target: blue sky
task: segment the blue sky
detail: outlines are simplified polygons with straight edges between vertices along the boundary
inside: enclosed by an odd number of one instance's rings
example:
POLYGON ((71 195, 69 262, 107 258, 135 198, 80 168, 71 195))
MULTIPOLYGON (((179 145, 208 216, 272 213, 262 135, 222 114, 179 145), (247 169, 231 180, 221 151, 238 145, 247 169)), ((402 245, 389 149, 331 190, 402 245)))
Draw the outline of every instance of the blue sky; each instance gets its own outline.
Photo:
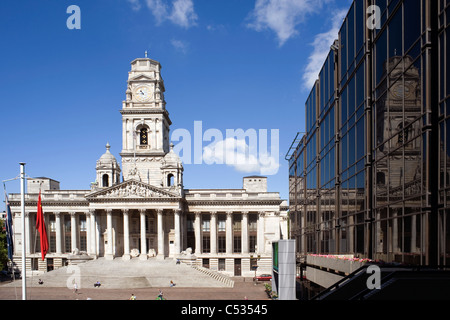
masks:
MULTIPOLYGON (((284 157, 297 132, 304 131, 304 103, 332 42, 350 5, 350 0, 81 0, 32 0, 18 1, 0 1, 0 40, 2 44, 0 54, 1 140, 0 180, 13 178, 19 174, 19 162, 26 162, 26 174, 32 177, 45 176, 60 181, 62 189, 88 189, 95 176, 95 161, 105 152, 105 143, 110 142, 112 152, 120 162, 122 122, 119 111, 125 98, 126 82, 131 60, 142 57, 147 49, 149 57, 160 62, 166 90, 165 97, 172 122, 171 130, 185 129, 193 133, 194 121, 201 121, 203 130, 218 129, 225 135, 226 129, 263 130, 279 130, 279 153, 270 155, 280 163, 275 174, 268 175, 268 190, 280 192, 283 198, 288 199, 288 164, 284 157), (81 11, 81 29, 68 30, 66 22, 71 15, 65 11, 70 5, 78 5, 81 11)), ((242 176, 261 174, 257 167, 252 170, 227 164, 184 164, 184 188, 242 188, 242 176)), ((19 192, 19 181, 7 183, 7 192, 19 192)))

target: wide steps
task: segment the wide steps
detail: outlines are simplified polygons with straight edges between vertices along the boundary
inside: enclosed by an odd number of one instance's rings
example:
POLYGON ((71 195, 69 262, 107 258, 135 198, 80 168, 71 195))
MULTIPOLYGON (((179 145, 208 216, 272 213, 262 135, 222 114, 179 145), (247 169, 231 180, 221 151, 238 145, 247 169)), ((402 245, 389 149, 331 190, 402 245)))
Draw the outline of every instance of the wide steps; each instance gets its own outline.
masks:
POLYGON ((100 288, 111 289, 122 289, 160 287, 169 287, 171 280, 178 287, 232 287, 234 282, 226 277, 200 267, 193 267, 183 264, 176 264, 175 260, 171 259, 159 260, 152 258, 145 261, 141 261, 137 259, 133 259, 126 261, 120 259, 106 260, 102 258, 77 265, 63 267, 46 273, 42 273, 37 275, 27 276, 27 286, 64 287, 72 288, 75 281, 79 288, 83 288, 94 287, 94 283, 98 281, 102 284, 100 288), (37 284, 39 279, 43 281, 42 285, 37 284))

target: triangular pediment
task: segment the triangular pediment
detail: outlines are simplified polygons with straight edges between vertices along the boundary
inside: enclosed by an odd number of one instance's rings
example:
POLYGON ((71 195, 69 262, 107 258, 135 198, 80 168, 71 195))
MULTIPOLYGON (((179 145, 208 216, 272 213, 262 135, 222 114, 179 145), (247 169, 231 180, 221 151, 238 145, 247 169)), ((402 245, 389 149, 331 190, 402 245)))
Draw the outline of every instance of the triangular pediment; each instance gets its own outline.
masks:
POLYGON ((147 76, 149 75, 143 74, 142 73, 131 77, 130 78, 128 81, 130 82, 135 81, 153 81, 156 80, 152 77, 147 76))
POLYGON ((96 191, 85 196, 88 199, 107 199, 111 198, 120 199, 149 199, 153 198, 157 199, 162 198, 170 198, 175 199, 180 197, 178 194, 138 181, 132 179, 111 187, 96 191))

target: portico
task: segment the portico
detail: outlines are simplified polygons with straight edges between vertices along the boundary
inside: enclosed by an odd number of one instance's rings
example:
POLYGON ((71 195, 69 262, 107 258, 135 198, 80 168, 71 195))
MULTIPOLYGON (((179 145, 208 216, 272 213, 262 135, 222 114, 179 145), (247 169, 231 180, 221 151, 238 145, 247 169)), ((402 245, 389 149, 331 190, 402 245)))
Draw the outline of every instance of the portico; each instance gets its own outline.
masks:
POLYGON ((87 232, 91 235, 88 240, 91 244, 89 254, 98 256, 100 253, 95 244, 95 233, 98 228, 93 227, 98 216, 102 221, 106 215, 106 225, 103 235, 105 258, 110 259, 120 256, 124 259, 129 259, 138 252, 140 259, 147 259, 148 255, 155 255, 159 258, 170 257, 180 253, 182 240, 180 225, 181 225, 183 201, 178 195, 135 180, 130 180, 115 186, 85 196, 89 202, 91 226, 94 232, 87 232))

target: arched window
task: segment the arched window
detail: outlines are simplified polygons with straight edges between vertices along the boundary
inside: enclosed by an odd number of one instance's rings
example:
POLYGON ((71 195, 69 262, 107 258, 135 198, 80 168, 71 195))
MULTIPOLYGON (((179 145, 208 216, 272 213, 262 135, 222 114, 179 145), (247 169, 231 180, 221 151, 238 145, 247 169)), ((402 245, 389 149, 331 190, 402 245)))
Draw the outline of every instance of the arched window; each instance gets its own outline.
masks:
POLYGON ((383 185, 387 184, 385 182, 385 173, 383 172, 377 172, 376 175, 376 181, 378 185, 383 185))
POLYGON ((148 145, 148 129, 146 128, 142 128, 140 131, 140 145, 148 145))
POLYGON ((167 186, 172 186, 174 183, 174 176, 173 174, 169 174, 167 177, 167 186))
POLYGON ((405 144, 409 140, 410 136, 411 127, 408 122, 405 122, 405 124, 403 127, 403 123, 400 123, 397 128, 398 134, 398 141, 397 141, 399 146, 405 144))
POLYGON ((104 174, 102 178, 102 186, 104 187, 108 187, 109 185, 109 178, 108 174, 104 174))

